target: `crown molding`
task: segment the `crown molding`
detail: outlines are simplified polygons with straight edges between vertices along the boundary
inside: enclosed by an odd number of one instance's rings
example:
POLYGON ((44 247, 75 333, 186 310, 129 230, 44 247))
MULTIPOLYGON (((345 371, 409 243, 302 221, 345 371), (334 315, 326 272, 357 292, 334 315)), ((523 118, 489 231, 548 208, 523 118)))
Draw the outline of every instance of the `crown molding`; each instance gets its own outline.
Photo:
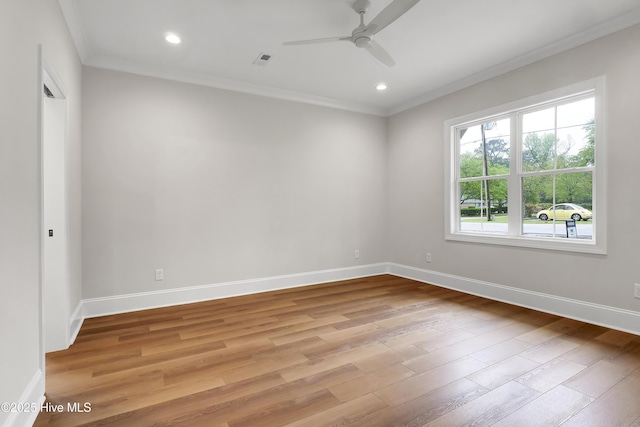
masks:
POLYGON ((86 33, 80 19, 76 4, 73 0, 58 0, 59 5, 77 50, 79 56, 82 63, 86 61, 90 54, 90 46, 87 40, 86 33))
POLYGON ((106 56, 98 57, 93 53, 85 31, 80 19, 75 0, 58 0, 61 9, 83 65, 194 84, 243 93, 337 109, 385 117, 394 115, 439 98, 560 53, 640 23, 640 9, 617 17, 561 40, 549 44, 497 65, 392 106, 380 107, 314 95, 307 93, 260 85, 183 70, 165 69, 147 65, 139 62, 106 56))
POLYGON ((83 61, 83 65, 98 68, 135 74, 144 76, 164 79, 254 95, 296 102, 378 116, 385 116, 385 109, 363 104, 346 101, 277 88, 217 77, 205 74, 190 71, 156 67, 141 63, 120 58, 90 56, 87 60, 83 61))

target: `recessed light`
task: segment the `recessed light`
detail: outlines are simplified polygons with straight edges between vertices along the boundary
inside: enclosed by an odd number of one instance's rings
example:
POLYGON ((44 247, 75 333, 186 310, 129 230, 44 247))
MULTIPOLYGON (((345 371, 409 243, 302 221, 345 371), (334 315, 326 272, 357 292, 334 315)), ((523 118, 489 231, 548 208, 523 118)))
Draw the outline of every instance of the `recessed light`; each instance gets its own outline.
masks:
POLYGON ((387 89, 387 85, 384 83, 380 83, 376 86, 376 90, 381 91, 383 91, 387 89))
POLYGON ((181 38, 177 35, 173 33, 167 33, 165 36, 165 40, 170 43, 173 44, 177 44, 181 43, 181 38))

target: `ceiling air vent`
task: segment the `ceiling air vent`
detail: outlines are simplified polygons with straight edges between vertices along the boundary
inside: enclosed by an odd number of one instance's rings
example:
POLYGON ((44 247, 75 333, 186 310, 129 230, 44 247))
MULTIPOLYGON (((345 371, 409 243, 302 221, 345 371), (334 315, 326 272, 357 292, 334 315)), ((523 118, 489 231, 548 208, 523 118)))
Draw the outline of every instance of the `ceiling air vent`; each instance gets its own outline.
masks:
POLYGON ((55 98, 55 96, 47 86, 48 85, 44 84, 44 91, 45 95, 49 98, 55 98))
POLYGON ((266 66, 269 61, 270 61, 272 57, 273 56, 268 54, 262 53, 260 53, 257 58, 253 61, 253 64, 257 66, 266 66))

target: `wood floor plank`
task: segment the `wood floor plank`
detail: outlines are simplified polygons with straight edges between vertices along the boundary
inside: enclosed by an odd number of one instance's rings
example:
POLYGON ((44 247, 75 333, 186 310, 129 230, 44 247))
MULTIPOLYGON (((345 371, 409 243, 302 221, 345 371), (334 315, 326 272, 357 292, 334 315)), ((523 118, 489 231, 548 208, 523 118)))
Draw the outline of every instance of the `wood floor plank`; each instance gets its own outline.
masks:
POLYGON ((365 358, 351 362, 364 373, 374 372, 385 368, 391 365, 404 362, 425 354, 423 350, 414 346, 410 345, 403 347, 394 347, 392 351, 369 356, 365 358))
POLYGON ((357 424, 370 414, 387 407, 387 405, 374 395, 370 393, 348 402, 343 403, 327 410, 322 411, 305 418, 300 419, 292 423, 286 424, 286 427, 306 427, 310 426, 319 427, 324 427, 344 425, 353 425, 357 424))
POLYGON ((362 376, 330 388, 329 391, 344 402, 353 400, 376 391, 384 387, 401 381, 406 378, 416 375, 416 373, 401 364, 394 364, 369 373, 362 376))
POLYGON ((538 363, 519 355, 516 355, 497 363, 496 363, 467 376, 467 378, 488 389, 494 389, 508 382, 513 380, 530 371, 538 367, 538 363))
POLYGON ((372 355, 390 352, 390 348, 382 344, 374 343, 347 349, 339 353, 334 352, 327 357, 312 360, 287 368, 281 370, 280 373, 287 381, 293 381, 311 375, 317 374, 326 370, 346 365, 358 360, 367 358, 372 355))
POLYGON ((469 425, 478 426, 490 426, 521 407, 536 397, 539 393, 521 384, 512 381, 501 386, 473 400, 465 405, 461 406, 430 422, 423 425, 430 427, 442 426, 444 427, 469 425))
POLYGON ((472 357, 487 364, 493 364, 516 355, 532 347, 532 344, 516 339, 510 339, 478 351, 471 354, 472 357))
POLYGON ((556 426, 560 425, 578 412, 594 400, 587 396, 574 390, 559 385, 548 392, 543 394, 539 397, 503 418, 492 426, 497 427, 511 427, 515 426, 542 427, 556 426))
POLYGON ((392 407, 401 404, 437 389, 486 367, 483 363, 469 357, 464 357, 459 359, 417 375, 413 376, 389 386, 383 388, 375 393, 392 407))
POLYGON ((381 275, 171 307, 86 319, 74 344, 68 350, 46 354, 46 395, 48 404, 91 404, 91 412, 41 412, 35 423, 37 427, 139 426, 206 427, 259 426, 263 427, 343 425, 369 427, 437 425, 561 425, 575 426, 640 425, 640 340, 638 336, 389 275, 381 275))
POLYGON ((531 388, 540 392, 547 392, 563 382, 577 374, 586 368, 586 366, 572 362, 562 358, 557 358, 534 369, 515 380, 531 388))
POLYGON ((373 413, 356 424, 363 427, 380 425, 397 427, 414 426, 421 426, 457 408, 462 406, 490 391, 477 384, 464 378, 462 378, 421 396, 396 406, 385 408, 373 413))
POLYGON ((631 369, 602 360, 600 360, 563 383, 568 387, 594 398, 597 398, 631 373, 631 369))
POLYGON ((560 356, 569 351, 579 346, 577 343, 557 337, 556 338, 550 339, 520 353, 522 357, 524 357, 539 363, 545 363, 560 356))
POLYGON ((640 371, 636 371, 631 375, 621 381, 569 419, 564 425, 568 427, 623 426, 631 425, 640 415, 640 371))
POLYGON ((251 414, 237 418, 229 422, 230 427, 253 427, 259 425, 285 425, 297 420, 306 418, 318 413, 326 412, 332 408, 336 408, 340 406, 340 401, 332 394, 326 390, 322 390, 311 394, 298 396, 292 399, 277 403, 276 405, 270 406, 251 414))

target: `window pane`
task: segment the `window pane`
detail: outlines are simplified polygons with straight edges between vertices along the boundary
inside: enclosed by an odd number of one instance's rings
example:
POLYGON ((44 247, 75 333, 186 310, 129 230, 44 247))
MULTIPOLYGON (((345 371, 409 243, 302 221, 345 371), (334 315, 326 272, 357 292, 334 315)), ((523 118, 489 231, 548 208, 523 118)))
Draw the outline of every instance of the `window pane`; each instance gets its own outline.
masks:
POLYGON ((590 166, 594 166, 594 145, 595 141, 593 137, 593 125, 587 126, 584 125, 565 128, 558 131, 557 156, 558 159, 557 164, 558 169, 575 167, 590 166))
MULTIPOLYGON (((555 222, 548 224, 543 222, 539 217, 544 215, 545 211, 551 209, 553 206, 554 175, 546 175, 542 176, 522 177, 522 195, 523 211, 522 234, 528 236, 551 237, 555 236, 555 222)), ((551 217, 549 213, 546 214, 551 217)))
POLYGON ((552 132, 535 132, 523 134, 522 161, 522 168, 524 172, 551 170, 555 169, 555 147, 556 135, 552 132))
POLYGON ((484 175, 482 152, 482 135, 480 125, 476 125, 466 128, 459 129, 460 153, 460 178, 479 177, 484 175))
POLYGON ((576 227, 577 237, 583 239, 593 239, 592 202, 593 189, 591 172, 583 172, 552 175, 522 177, 523 216, 522 235, 545 237, 567 237, 566 221, 572 219, 577 222, 576 227))
POLYGON ((459 129, 460 153, 460 177, 463 178, 500 175, 509 173, 510 155, 510 119, 506 118, 459 129))
POLYGON ((529 113, 523 114, 523 133, 540 132, 551 132, 556 128, 555 119, 555 107, 551 107, 546 109, 529 113))
POLYGON ((506 179, 495 179, 493 180, 483 180, 461 183, 460 194, 466 194, 461 201, 460 218, 460 231, 468 232, 508 234, 508 219, 507 215, 508 207, 508 191, 506 179))
POLYGON ((505 174, 509 174, 510 156, 510 118, 485 123, 485 144, 482 152, 483 160, 486 153, 486 158, 488 171, 487 175, 492 176, 505 174))
POLYGON ((530 113, 523 114, 522 119, 523 134, 522 161, 522 171, 528 172, 588 166, 594 166, 595 122, 595 98, 589 98, 530 113))
POLYGON ((563 105, 557 106, 557 124, 558 128, 570 127, 573 126, 582 126, 592 121, 595 116, 595 98, 589 98, 563 105))
POLYGON ((592 197, 593 193, 592 172, 583 172, 581 173, 574 173, 558 174, 556 177, 556 203, 570 203, 584 206, 587 210, 591 209, 593 201, 592 197))

